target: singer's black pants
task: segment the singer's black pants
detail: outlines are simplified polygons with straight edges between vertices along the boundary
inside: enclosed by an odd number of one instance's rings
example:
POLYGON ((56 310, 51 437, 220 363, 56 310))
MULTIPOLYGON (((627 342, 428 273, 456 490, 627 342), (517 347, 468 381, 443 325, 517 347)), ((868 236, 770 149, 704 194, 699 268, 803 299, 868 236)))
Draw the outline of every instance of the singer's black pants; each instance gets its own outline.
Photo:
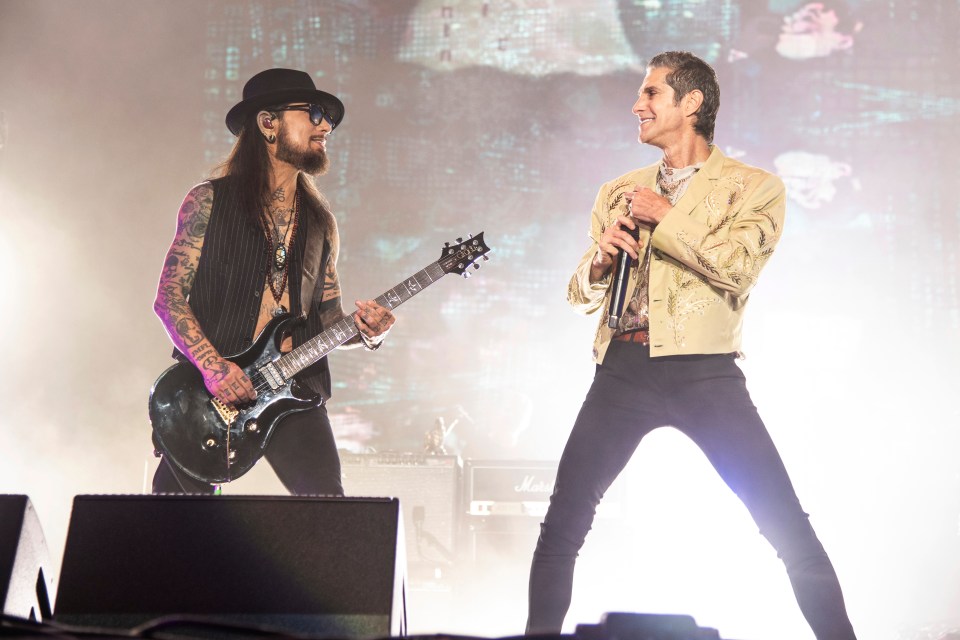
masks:
MULTIPOLYGON (((264 456, 271 466, 286 489, 293 495, 319 495, 342 496, 341 465, 332 429, 325 406, 287 415, 275 426, 264 456)), ((212 494, 216 487, 191 478, 166 459, 161 459, 153 479, 152 493, 195 493, 212 494)))
POLYGON ((779 455, 750 398, 743 375, 733 355, 700 355, 651 358, 647 345, 613 341, 602 364, 597 366, 595 377, 561 457, 555 487, 535 551, 530 575, 528 633, 559 633, 570 602, 575 560, 594 519, 595 509, 609 486, 623 469, 643 437, 657 427, 671 425, 690 437, 702 450, 722 478, 744 504, 785 565, 801 610, 819 640, 852 640, 856 637, 849 622, 836 573, 800 504, 779 455))

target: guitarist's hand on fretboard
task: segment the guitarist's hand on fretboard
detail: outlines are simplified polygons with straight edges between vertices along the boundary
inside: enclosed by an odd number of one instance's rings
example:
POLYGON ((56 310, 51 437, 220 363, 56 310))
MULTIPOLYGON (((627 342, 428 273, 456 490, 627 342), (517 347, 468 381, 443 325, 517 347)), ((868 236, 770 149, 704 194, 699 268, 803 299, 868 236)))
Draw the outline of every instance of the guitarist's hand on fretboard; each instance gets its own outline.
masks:
POLYGON ((359 331, 372 342, 380 342, 379 337, 384 335, 397 320, 391 311, 373 300, 361 301, 357 300, 355 304, 359 310, 354 315, 354 321, 359 331))

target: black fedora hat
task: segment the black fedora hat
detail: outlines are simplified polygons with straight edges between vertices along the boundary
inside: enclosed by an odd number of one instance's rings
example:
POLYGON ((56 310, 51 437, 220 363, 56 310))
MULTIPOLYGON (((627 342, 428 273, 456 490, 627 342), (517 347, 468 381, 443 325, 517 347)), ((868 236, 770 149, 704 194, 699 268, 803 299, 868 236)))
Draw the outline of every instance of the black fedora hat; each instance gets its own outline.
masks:
POLYGON ((275 68, 259 72, 248 80, 243 89, 243 100, 232 108, 226 116, 226 125, 235 136, 240 134, 247 116, 266 107, 301 101, 321 105, 336 127, 343 119, 345 111, 343 103, 333 95, 317 89, 310 75, 302 71, 282 68, 275 68))

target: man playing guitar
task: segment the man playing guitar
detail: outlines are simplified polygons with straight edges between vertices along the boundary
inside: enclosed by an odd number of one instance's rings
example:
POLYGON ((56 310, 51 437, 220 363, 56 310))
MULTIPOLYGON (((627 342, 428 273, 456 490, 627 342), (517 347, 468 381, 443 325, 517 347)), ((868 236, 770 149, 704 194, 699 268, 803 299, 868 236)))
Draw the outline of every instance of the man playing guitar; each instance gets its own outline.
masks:
MULTIPOLYGON (((228 158, 216 171, 216 177, 191 189, 180 207, 176 234, 165 259, 154 307, 176 348, 175 357, 195 365, 208 392, 225 411, 254 402, 258 393, 244 369, 225 357, 245 350, 274 317, 289 314, 302 319, 283 340, 279 351, 287 352, 346 317, 341 305, 341 291, 336 267, 339 245, 336 221, 310 177, 326 172, 329 162, 325 151, 329 135, 344 117, 344 105, 333 95, 317 90, 309 74, 289 69, 270 69, 254 75, 244 86, 242 101, 231 109, 226 118, 227 126, 238 138, 228 158)), ((282 425, 271 433, 264 455, 286 488, 293 494, 343 495, 338 454, 325 406, 318 405, 281 416, 282 425)), ((391 311, 373 300, 357 302, 353 321, 360 333, 343 344, 376 350, 395 319, 391 311)), ((213 493, 215 486, 188 473, 164 455, 153 479, 154 493, 213 493)), ((331 391, 330 372, 325 357, 296 375, 292 386, 328 399, 331 391)))

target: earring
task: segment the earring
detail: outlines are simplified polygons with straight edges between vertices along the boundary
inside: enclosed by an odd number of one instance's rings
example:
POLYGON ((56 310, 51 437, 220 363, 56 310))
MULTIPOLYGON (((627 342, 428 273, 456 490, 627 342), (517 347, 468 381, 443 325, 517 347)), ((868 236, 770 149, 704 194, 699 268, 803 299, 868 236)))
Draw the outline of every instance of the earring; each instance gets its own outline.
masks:
POLYGON ((276 135, 272 134, 268 135, 270 136, 265 136, 265 138, 269 144, 270 142, 271 144, 276 142, 276 135))

